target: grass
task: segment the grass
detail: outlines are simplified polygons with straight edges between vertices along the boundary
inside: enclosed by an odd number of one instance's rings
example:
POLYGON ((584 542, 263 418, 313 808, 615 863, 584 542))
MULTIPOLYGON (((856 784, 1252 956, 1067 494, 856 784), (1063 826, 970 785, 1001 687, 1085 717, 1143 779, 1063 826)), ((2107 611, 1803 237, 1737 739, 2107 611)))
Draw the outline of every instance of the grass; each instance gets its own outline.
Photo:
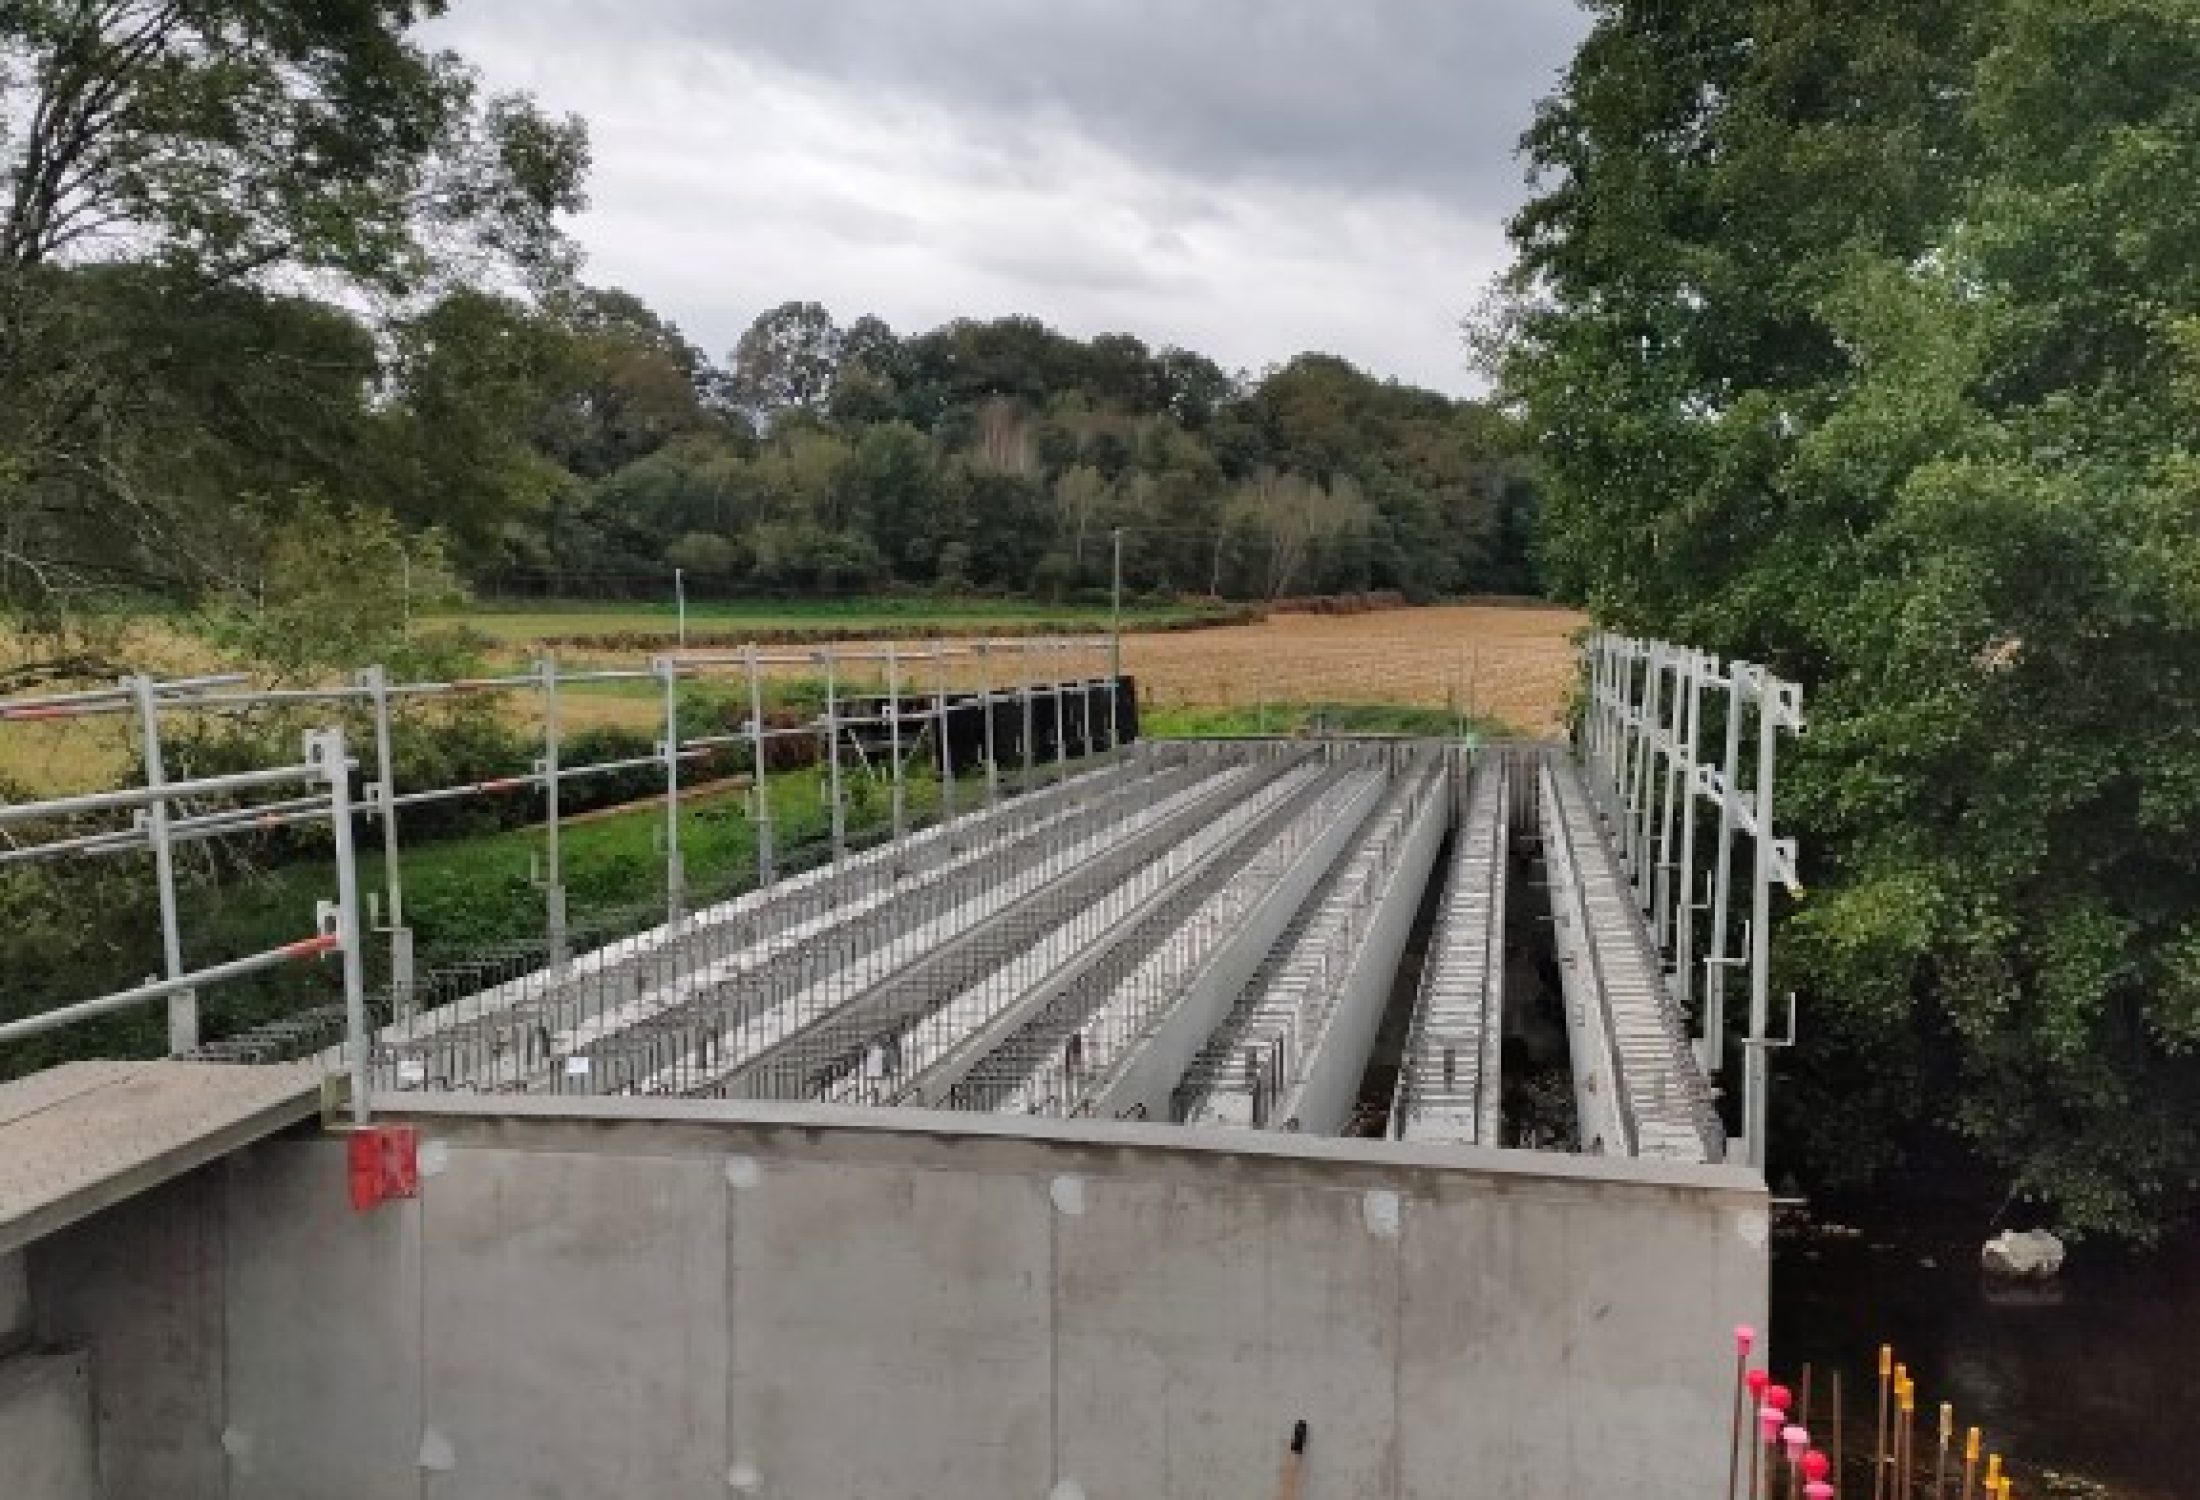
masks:
POLYGON ((1261 706, 1148 708, 1141 713, 1141 732, 1161 738, 1211 738, 1262 735, 1298 736, 1312 733, 1446 737, 1470 733, 1486 739, 1505 733, 1505 726, 1489 720, 1463 717, 1449 710, 1400 705, 1294 703, 1261 706))
MULTIPOLYGON (((1010 599, 879 596, 825 600, 710 601, 690 603, 687 613, 690 633, 748 630, 763 632, 842 632, 872 628, 901 630, 936 626, 943 629, 1106 626, 1111 616, 1106 605, 1057 605, 1010 599)), ((480 604, 453 614, 426 617, 423 623, 467 626, 509 646, 572 636, 644 634, 675 636, 679 617, 674 604, 640 602, 617 604, 575 601, 515 601, 480 604)), ((1126 606, 1125 625, 1146 626, 1202 619, 1216 612, 1196 605, 1126 606)))

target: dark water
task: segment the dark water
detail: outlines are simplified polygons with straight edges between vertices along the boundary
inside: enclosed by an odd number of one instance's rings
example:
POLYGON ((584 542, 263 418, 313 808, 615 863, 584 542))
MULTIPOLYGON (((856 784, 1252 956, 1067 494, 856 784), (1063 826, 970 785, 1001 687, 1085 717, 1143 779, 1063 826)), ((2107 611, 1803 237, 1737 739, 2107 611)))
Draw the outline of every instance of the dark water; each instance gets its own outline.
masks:
POLYGON ((1842 1368, 1849 1449, 1870 1453, 1878 1346, 1890 1342, 1918 1382, 1921 1432, 1936 1420, 1940 1401, 1954 1402, 1958 1431, 1975 1424, 2015 1468, 2018 1495, 2107 1495, 2119 1500, 2200 1500, 2200 1243, 2188 1242, 2141 1261, 2075 1251, 2060 1277, 2043 1289, 2005 1290, 1981 1279, 1977 1247, 1989 1234, 1978 1217, 1875 1225, 1828 1210, 1825 1218, 1865 1228, 1859 1239, 1832 1238, 1808 1230, 1782 1233, 1775 1254, 1772 1336, 1782 1379, 1811 1361, 1821 1401, 1834 1365, 1842 1368), (2101 1488, 2038 1482, 2044 1471, 2096 1481, 2101 1488))

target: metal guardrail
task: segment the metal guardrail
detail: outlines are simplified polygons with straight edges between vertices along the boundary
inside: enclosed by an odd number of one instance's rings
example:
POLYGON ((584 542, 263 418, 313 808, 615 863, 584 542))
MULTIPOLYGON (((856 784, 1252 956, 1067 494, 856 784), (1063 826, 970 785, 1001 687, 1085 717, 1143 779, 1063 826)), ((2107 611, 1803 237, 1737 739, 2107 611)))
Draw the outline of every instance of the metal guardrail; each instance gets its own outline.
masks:
POLYGON ((895 835, 910 831, 905 792, 912 755, 934 762, 945 821, 958 822, 957 780, 981 775, 984 807, 997 810, 1010 786, 1028 793, 1066 776, 1069 758, 1110 754, 1136 726, 1121 678, 1044 676, 1041 667, 1114 656, 1109 637, 759 651, 656 658, 647 668, 570 671, 547 658, 523 674, 416 682, 394 682, 382 667, 364 668, 343 685, 260 687, 241 674, 128 678, 112 687, 0 701, 0 733, 11 725, 119 717, 133 719, 145 782, 139 787, 0 805, 0 865, 150 853, 160 905, 164 973, 144 985, 0 1024, 0 1045, 166 999, 171 1055, 246 1060, 293 1054, 352 1026, 326 1006, 311 1006, 232 1039, 201 1038, 199 991, 318 953, 336 953, 365 980, 364 939, 344 944, 330 932, 186 973, 176 854, 187 843, 322 823, 335 829, 339 883, 356 882, 355 819, 380 825, 382 886, 365 901, 340 898, 341 919, 387 940, 388 995, 346 1001, 370 1019, 401 1022, 453 989, 446 972, 424 992, 405 915, 400 824, 405 810, 464 798, 534 795, 544 800, 543 937, 482 958, 475 972, 563 969, 572 959, 563 865, 561 789, 588 778, 657 767, 664 775, 664 914, 671 925, 686 918, 687 884, 681 842, 682 767, 724 750, 747 751, 760 887, 776 885, 781 873, 771 800, 761 792, 776 742, 800 740, 819 744, 836 863, 853 865, 843 763, 857 759, 890 787, 895 835), (369 719, 372 765, 362 793, 328 783, 315 763, 209 776, 170 778, 163 753, 165 723, 176 714, 221 715, 321 706, 369 719), (541 707, 541 754, 524 770, 445 786, 400 788, 393 761, 394 719, 399 703, 474 694, 535 695, 541 707), (559 696, 570 686, 640 680, 661 685, 664 730, 651 755, 575 765, 564 760, 559 696), (682 686, 730 672, 746 678, 748 715, 732 734, 682 735, 682 686), (764 680, 773 669, 821 669, 826 681, 824 710, 812 722, 774 726, 764 715, 764 680), (846 669, 882 667, 885 692, 851 700, 840 690, 846 669), (984 680, 974 685, 950 680, 947 663, 960 660, 984 680), (304 783, 329 790, 278 798, 257 795, 304 783), (122 812, 136 815, 125 827, 82 826, 122 812), (865 758, 871 739, 886 748, 883 766, 865 758), (929 685, 903 675, 933 665, 929 685))

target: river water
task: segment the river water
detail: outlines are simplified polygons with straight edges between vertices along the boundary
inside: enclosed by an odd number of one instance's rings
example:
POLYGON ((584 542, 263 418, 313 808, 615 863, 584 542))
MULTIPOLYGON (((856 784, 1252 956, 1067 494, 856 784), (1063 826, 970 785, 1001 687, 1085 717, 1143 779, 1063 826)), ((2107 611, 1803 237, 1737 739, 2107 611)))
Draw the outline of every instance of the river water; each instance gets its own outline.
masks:
POLYGON ((1906 1216, 1899 1222, 1873 1222, 1830 1211, 1817 1228, 1783 1229, 1775 1252, 1772 1333, 1779 1376, 1789 1380, 1809 1361, 1821 1403, 1834 1367, 1842 1368, 1848 1448, 1868 1455, 1873 1437, 1877 1347, 1891 1342, 1918 1382, 1921 1434, 1936 1421, 1940 1401, 1953 1401, 1959 1430, 1976 1424, 2015 1467, 2017 1496, 2112 1496, 2116 1500, 2200 1500, 2200 1436, 2192 1426, 2200 1382, 2200 1241, 2187 1241, 2140 1261, 2080 1250, 2045 1288, 2006 1289, 1983 1280, 1978 1269, 1981 1217, 1906 1216), (1824 1222, 1848 1223, 1864 1230, 1854 1237, 1826 1234, 1824 1222))

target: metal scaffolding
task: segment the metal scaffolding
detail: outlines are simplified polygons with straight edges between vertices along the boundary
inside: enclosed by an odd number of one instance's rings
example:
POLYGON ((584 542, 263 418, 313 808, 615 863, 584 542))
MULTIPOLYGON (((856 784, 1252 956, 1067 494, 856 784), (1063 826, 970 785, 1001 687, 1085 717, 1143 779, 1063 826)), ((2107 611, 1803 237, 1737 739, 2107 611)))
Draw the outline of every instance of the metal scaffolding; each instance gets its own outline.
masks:
POLYGON ((1770 1051, 1795 1040, 1792 998, 1785 1037, 1771 1033, 1771 903, 1775 886, 1800 896, 1795 842, 1778 834, 1775 821, 1776 755, 1780 735, 1804 732, 1801 689, 1758 666, 1656 641, 1599 633, 1588 640, 1584 655, 1589 693, 1577 740, 1584 769, 1639 910, 1667 964, 1665 978, 1676 1005, 1701 1014, 1696 1053, 1707 1074, 1723 1073, 1729 1041, 1726 1014, 1728 970, 1744 970, 1748 1009, 1742 1036, 1744 1082, 1739 1156, 1753 1166, 1764 1167, 1770 1051), (1750 913, 1737 924, 1734 912, 1736 879, 1746 879, 1750 913), (1700 811, 1707 805, 1717 813, 1707 846, 1700 811), (1742 871, 1739 843, 1749 840, 1750 864, 1742 871))

